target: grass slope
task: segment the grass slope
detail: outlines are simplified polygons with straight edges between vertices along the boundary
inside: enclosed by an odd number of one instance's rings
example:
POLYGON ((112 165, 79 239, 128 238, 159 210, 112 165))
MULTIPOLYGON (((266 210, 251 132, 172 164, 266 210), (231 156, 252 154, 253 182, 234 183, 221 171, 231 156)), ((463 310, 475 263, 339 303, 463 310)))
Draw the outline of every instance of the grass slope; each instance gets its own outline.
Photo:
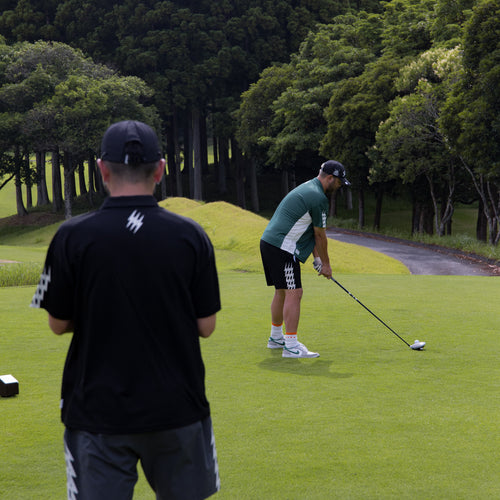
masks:
MULTIPOLYGON (((219 270, 229 270, 249 272, 262 272, 262 267, 259 250, 259 242, 268 220, 260 216, 225 202, 214 202, 205 204, 184 198, 170 198, 160 203, 166 209, 193 219, 203 227, 209 236, 216 250, 219 270)), ((407 268, 396 260, 374 251, 355 245, 329 240, 329 253, 334 273, 409 274, 407 268)), ((315 273, 310 260, 303 267, 303 273, 315 273)))

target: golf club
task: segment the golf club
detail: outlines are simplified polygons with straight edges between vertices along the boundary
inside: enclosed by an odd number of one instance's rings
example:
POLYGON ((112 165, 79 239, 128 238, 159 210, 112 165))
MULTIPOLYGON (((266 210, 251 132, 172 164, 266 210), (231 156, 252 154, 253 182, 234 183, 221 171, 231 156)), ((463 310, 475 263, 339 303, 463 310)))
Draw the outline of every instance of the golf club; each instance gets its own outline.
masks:
POLYGON ((411 345, 405 340, 382 320, 367 307, 342 285, 332 276, 331 280, 335 283, 350 296, 355 300, 365 309, 387 328, 403 342, 409 347, 414 350, 423 350, 426 343, 421 341, 417 340, 411 345))

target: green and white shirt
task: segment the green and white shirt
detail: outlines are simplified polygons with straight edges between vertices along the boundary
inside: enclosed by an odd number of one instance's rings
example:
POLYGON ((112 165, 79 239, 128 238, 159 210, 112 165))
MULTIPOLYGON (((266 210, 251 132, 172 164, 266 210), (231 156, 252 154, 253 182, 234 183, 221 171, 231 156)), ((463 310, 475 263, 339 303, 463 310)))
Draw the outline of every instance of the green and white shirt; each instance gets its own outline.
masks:
POLYGON ((315 244, 314 231, 313 227, 326 228, 329 203, 319 179, 315 178, 300 185, 285 196, 277 208, 262 236, 262 240, 285 251, 294 255, 303 263, 305 262, 314 249, 315 244))

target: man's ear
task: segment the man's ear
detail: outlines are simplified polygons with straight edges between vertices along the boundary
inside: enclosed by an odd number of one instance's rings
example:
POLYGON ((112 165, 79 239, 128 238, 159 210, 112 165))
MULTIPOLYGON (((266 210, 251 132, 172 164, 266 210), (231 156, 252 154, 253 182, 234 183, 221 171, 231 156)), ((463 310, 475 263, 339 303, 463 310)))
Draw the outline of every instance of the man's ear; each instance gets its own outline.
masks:
POLYGON ((97 159, 97 163, 102 175, 103 183, 105 184, 109 181, 110 175, 110 171, 105 164, 101 159, 97 159))
POLYGON ((160 183, 164 174, 166 162, 165 159, 161 159, 159 162, 158 166, 155 171, 154 176, 154 180, 156 184, 160 183))

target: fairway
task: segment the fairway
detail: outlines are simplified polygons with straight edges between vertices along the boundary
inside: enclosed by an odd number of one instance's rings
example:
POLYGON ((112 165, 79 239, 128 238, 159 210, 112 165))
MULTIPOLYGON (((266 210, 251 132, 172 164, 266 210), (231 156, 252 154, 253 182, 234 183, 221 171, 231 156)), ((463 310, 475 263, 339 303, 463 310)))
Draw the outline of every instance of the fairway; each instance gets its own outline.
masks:
MULTIPOLYGON (((317 359, 281 359, 281 352, 265 349, 269 327, 268 306, 273 291, 265 286, 262 273, 221 272, 222 308, 213 337, 202 341, 207 373, 208 398, 211 402, 222 483, 221 499, 489 499, 500 497, 499 379, 500 375, 497 350, 499 289, 497 278, 390 275, 339 274, 336 278, 410 343, 418 338, 428 343, 423 352, 410 350, 332 282, 306 273, 300 332, 302 342, 322 355, 317 359)), ((28 308, 35 287, 0 288, 2 331, 0 339, 0 374, 11 373, 20 381, 20 394, 13 398, 1 398, 0 497, 12 500, 65 498, 65 478, 62 439, 63 427, 59 420, 59 388, 65 354, 70 336, 57 337, 48 332, 46 313, 28 308)), ((154 496, 141 475, 134 499, 152 500, 154 496)))

